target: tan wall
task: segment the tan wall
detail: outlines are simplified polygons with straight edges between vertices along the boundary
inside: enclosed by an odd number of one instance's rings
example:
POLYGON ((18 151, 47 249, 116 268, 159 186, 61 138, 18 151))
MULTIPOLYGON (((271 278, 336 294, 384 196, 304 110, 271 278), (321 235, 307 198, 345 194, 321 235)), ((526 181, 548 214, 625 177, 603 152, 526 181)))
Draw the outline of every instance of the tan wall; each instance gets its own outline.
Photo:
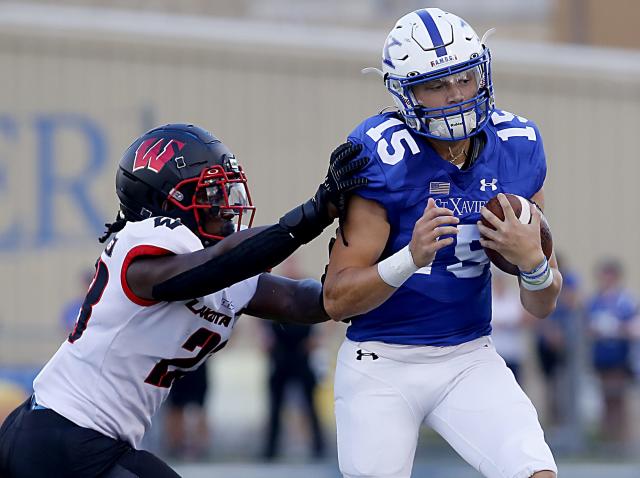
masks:
MULTIPOLYGON (((260 224, 274 221, 280 214, 310 195, 323 175, 329 153, 361 119, 391 103, 378 79, 359 75, 362 67, 378 64, 378 47, 386 33, 352 33, 351 41, 335 41, 340 32, 328 32, 324 48, 306 48, 267 33, 251 42, 238 31, 226 39, 185 35, 181 38, 133 33, 4 25, 0 20, 0 199, 6 206, 0 210, 0 325, 0 361, 43 361, 54 351, 63 335, 57 323, 62 304, 79 293, 79 273, 92 264, 101 249, 95 238, 101 231, 90 222, 83 207, 77 205, 62 179, 85 178, 90 206, 106 221, 117 210, 112 180, 120 152, 147 127, 164 122, 189 121, 204 125, 224 140, 238 156, 248 172, 260 224), (86 172, 97 154, 87 132, 67 118, 83 117, 103 143, 104 162, 86 172), (42 225, 48 210, 55 220, 47 233, 42 225), (56 169, 42 173, 47 157, 56 169), (43 153, 49 133, 54 150, 43 153), (42 184, 43 178, 54 177, 54 184, 42 184), (53 120, 59 129, 46 130, 53 120), (13 235, 17 244, 6 244, 13 235)), ((613 254, 625 260, 634 287, 640 286, 639 258, 640 228, 633 222, 638 212, 634 186, 640 172, 636 143, 637 116, 640 110, 640 61, 634 56, 629 67, 614 74, 592 61, 587 50, 559 50, 553 47, 496 44, 494 51, 496 88, 499 106, 537 121, 543 134, 548 157, 547 210, 557 245, 581 271, 586 273, 600 254, 613 254)), ((304 249, 300 256, 306 269, 319 277, 326 258, 327 235, 304 249)), ((283 36, 295 37, 295 30, 280 29, 283 36)))
POLYGON ((640 3, 635 0, 556 0, 553 21, 554 32, 553 37, 556 41, 585 44, 599 46, 630 48, 640 49, 640 37, 637 30, 638 23, 640 19, 640 3))

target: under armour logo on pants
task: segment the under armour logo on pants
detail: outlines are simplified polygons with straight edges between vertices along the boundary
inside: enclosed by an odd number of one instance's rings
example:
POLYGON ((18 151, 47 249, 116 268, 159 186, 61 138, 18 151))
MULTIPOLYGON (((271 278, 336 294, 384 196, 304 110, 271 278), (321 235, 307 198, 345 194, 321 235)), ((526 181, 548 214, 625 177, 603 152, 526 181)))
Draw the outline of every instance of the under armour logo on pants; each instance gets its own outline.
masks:
POLYGON ((379 358, 377 354, 373 353, 374 352, 368 353, 364 352, 360 349, 357 350, 357 355, 356 359, 358 360, 362 360, 363 357, 368 356, 372 357, 373 360, 377 360, 379 358))

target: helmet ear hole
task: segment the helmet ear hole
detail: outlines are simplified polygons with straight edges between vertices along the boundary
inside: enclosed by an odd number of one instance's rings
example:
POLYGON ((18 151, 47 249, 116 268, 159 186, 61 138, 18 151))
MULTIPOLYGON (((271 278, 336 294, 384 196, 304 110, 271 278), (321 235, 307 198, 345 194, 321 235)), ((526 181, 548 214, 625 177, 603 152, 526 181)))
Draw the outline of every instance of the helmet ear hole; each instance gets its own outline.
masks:
POLYGON ((169 212, 176 208, 176 207, 167 200, 164 200, 162 204, 161 209, 164 212, 169 212))

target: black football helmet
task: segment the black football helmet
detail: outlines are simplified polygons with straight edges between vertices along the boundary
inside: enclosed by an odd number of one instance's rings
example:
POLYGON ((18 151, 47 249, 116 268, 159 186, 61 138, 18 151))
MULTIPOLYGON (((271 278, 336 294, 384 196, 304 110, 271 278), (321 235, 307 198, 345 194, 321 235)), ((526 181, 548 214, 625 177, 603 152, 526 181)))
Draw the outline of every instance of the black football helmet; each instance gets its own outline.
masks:
POLYGON ((116 176, 116 189, 120 202, 121 213, 127 221, 137 221, 156 216, 162 216, 176 218, 193 231, 205 243, 220 239, 244 226, 251 227, 255 213, 244 172, 229 149, 218 139, 207 131, 197 126, 188 124, 170 124, 150 130, 134 141, 121 158, 116 176), (204 229, 208 214, 231 222, 232 226, 219 235, 209 233, 204 229))

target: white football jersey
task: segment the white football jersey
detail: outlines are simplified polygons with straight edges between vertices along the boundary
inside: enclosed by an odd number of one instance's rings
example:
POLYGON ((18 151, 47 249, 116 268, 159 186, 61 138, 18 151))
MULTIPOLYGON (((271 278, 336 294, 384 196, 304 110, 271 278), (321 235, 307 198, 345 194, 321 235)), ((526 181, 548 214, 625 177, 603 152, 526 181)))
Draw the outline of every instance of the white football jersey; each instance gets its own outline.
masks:
POLYGON ((92 429, 116 439, 123 440, 137 447, 150 424, 151 418, 165 399, 173 382, 185 372, 196 368, 210 355, 223 348, 230 336, 238 314, 252 298, 256 290, 258 276, 248 279, 216 293, 196 299, 172 302, 159 302, 138 298, 126 284, 126 269, 135 257, 187 253, 203 249, 200 240, 185 226, 175 220, 166 218, 150 218, 143 221, 129 223, 111 240, 98 261, 95 275, 72 333, 34 380, 34 390, 38 404, 51 409, 80 426, 92 429))

